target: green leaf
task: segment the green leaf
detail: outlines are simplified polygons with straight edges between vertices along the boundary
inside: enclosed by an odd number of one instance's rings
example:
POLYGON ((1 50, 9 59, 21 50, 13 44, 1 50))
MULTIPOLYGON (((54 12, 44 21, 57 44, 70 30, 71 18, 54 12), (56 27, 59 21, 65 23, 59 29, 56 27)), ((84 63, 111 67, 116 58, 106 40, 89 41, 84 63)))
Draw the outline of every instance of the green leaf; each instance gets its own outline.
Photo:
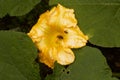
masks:
POLYGON ((92 43, 96 45, 107 47, 120 47, 120 2, 117 0, 90 0, 92 1, 84 0, 70 0, 72 1, 68 0, 50 0, 50 5, 55 5, 59 3, 64 6, 69 8, 73 8, 75 11, 76 17, 78 20, 78 24, 83 32, 88 35, 90 39, 88 40, 92 43))
POLYGON ((34 8, 34 6, 40 2, 40 0, 0 0, 0 18, 4 17, 7 13, 8 14, 12 16, 19 16, 24 15, 34 8))
POLYGON ((0 31, 0 80, 40 80, 39 74, 39 70, 38 66, 35 62, 35 60, 37 56, 37 50, 34 45, 32 41, 26 34, 18 32, 6 31, 0 31))
POLYGON ((75 52, 76 59, 74 63, 70 65, 66 68, 65 68, 62 66, 57 64, 55 67, 54 71, 52 75, 48 75, 46 79, 47 80, 118 80, 117 78, 113 77, 112 76, 111 70, 110 69, 106 63, 105 57, 102 54, 98 49, 89 47, 84 47, 84 48, 77 50, 73 51, 75 52))

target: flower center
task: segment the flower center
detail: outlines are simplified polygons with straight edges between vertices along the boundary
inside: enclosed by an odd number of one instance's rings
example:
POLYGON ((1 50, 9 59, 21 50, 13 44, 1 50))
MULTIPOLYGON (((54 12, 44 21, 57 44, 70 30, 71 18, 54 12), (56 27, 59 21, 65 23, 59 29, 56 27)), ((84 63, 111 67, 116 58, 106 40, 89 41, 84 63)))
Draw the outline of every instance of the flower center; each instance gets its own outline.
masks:
POLYGON ((66 34, 68 34, 68 32, 66 31, 63 32, 66 34))
POLYGON ((58 35, 57 37, 60 41, 61 39, 62 41, 63 37, 62 35, 58 35))

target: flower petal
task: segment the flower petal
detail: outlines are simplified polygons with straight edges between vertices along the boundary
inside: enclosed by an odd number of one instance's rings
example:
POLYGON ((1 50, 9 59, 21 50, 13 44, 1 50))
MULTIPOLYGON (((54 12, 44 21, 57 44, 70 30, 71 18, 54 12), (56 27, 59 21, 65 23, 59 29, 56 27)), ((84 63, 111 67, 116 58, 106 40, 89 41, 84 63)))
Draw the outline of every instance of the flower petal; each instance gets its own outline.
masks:
POLYGON ((47 25, 47 20, 46 19, 48 15, 48 11, 46 12, 40 16, 39 20, 37 22, 32 28, 28 34, 31 38, 33 41, 34 42, 39 42, 42 36, 44 36, 46 31, 48 30, 46 29, 50 26, 47 25), (46 17, 46 18, 45 19, 45 17, 46 17))
POLYGON ((50 12, 49 16, 50 14, 49 19, 48 21, 50 22, 48 22, 50 26, 64 27, 64 26, 68 27, 72 26, 76 26, 77 22, 76 18, 75 20, 74 10, 73 9, 69 9, 64 7, 59 4, 58 5, 58 6, 53 8, 50 12))
POLYGON ((65 31, 67 32, 64 40, 65 46, 69 47, 70 48, 79 48, 85 46, 87 42, 88 38, 87 36, 82 33, 82 30, 81 32, 78 26, 77 26, 75 27, 66 28, 65 31))
POLYGON ((73 62, 75 58, 74 54, 71 49, 67 48, 64 48, 60 50, 57 54, 57 58, 56 59, 59 64, 63 65, 67 65, 73 63, 73 62))
POLYGON ((39 54, 39 58, 40 62, 44 63, 45 64, 51 68, 55 67, 54 66, 54 62, 56 61, 56 57, 57 53, 56 55, 57 51, 56 48, 52 47, 54 48, 47 48, 47 47, 43 49, 42 50, 39 54))

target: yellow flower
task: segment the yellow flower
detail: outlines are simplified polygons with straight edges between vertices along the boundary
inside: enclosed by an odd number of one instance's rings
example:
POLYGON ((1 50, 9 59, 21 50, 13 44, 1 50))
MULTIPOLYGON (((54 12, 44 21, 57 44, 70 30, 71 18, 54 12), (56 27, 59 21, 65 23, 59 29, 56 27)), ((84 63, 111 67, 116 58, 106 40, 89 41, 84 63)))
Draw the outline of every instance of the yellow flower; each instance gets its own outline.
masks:
POLYGON ((73 9, 69 9, 64 7, 59 4, 58 5, 58 6, 53 8, 53 9, 42 14, 39 19, 37 23, 33 26, 31 30, 28 34, 31 38, 39 50, 39 58, 40 62, 44 63, 50 67, 50 68, 54 68, 54 63, 56 60, 59 64, 63 65, 67 65, 73 63, 73 62, 75 58, 74 54, 71 49, 72 48, 79 48, 85 46, 87 42, 88 38, 86 35, 84 35, 82 31, 80 31, 79 27, 77 25, 77 21, 74 14, 74 10, 73 9))

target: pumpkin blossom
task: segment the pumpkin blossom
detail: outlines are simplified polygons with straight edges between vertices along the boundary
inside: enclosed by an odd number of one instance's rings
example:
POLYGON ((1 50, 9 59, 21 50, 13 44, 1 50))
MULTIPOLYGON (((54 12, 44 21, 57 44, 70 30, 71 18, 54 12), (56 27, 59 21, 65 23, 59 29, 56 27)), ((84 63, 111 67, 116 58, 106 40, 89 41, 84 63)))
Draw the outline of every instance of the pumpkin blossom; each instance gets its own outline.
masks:
POLYGON ((39 61, 45 64, 51 68, 54 68, 54 63, 56 62, 62 65, 67 65, 73 63, 73 62, 75 59, 75 57, 73 51, 72 52, 71 48, 80 48, 86 45, 88 38, 88 36, 84 35, 82 31, 79 28, 77 24, 77 21, 74 14, 74 10, 73 9, 69 9, 62 6, 59 3, 57 7, 53 7, 50 11, 47 11, 41 15, 38 21, 32 28, 28 34, 29 36, 33 41, 37 47, 39 51, 38 57, 39 55, 39 61))

